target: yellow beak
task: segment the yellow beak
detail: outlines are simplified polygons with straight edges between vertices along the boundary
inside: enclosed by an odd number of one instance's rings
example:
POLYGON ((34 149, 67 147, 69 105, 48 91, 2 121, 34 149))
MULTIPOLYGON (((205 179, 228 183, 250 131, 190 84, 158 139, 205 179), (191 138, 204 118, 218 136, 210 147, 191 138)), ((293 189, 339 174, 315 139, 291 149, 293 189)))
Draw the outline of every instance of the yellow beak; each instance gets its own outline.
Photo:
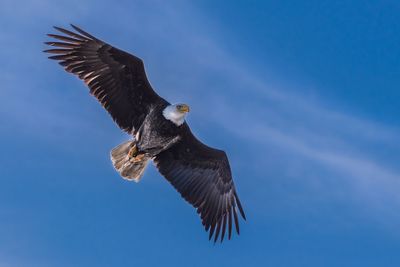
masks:
POLYGON ((178 110, 183 113, 186 113, 190 111, 190 109, 188 105, 184 104, 178 106, 178 110))

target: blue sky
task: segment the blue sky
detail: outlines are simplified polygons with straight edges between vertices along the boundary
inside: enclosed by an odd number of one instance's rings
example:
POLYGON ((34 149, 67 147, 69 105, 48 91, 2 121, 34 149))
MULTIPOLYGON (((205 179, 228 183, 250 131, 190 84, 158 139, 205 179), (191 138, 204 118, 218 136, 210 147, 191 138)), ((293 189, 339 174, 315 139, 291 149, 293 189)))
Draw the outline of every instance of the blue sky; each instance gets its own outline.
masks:
POLYGON ((0 157, 0 266, 216 266, 400 266, 400 231, 400 166, 400 49, 400 4, 396 1, 181 1, 121 1, 112 4, 108 1, 19 1, 3 0, 0 4, 0 59, 1 98, 0 113, 2 149, 0 157), (198 137, 208 144, 227 151, 240 197, 249 220, 241 225, 242 234, 221 245, 209 242, 196 213, 151 166, 139 184, 126 182, 112 169, 108 151, 129 137, 117 128, 108 115, 88 93, 82 82, 65 72, 43 54, 45 34, 52 31, 51 25, 65 26, 72 22, 100 38, 143 59, 153 87, 170 102, 187 102, 192 108, 187 121, 198 137))

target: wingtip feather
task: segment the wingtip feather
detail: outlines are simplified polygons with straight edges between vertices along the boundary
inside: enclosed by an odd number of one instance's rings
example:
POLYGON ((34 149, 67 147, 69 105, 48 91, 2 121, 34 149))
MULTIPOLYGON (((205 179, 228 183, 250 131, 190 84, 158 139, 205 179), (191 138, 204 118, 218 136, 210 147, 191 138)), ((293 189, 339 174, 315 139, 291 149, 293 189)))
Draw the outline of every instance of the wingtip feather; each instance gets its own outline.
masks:
POLYGON ((71 27, 78 32, 86 37, 87 37, 93 40, 98 40, 97 38, 83 30, 77 26, 73 24, 70 24, 71 27))
POLYGON ((246 217, 240 201, 238 196, 236 192, 234 193, 237 206, 242 217, 246 222, 246 217))

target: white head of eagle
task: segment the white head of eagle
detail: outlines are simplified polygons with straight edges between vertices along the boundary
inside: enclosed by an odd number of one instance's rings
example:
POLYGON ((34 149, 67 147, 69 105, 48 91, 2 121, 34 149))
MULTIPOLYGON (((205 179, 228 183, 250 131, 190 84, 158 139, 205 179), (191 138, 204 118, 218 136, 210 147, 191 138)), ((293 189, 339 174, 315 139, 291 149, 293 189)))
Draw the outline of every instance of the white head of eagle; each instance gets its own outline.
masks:
POLYGON ((166 107, 163 111, 163 116, 168 120, 172 121, 175 125, 179 126, 182 125, 185 119, 186 114, 190 111, 189 106, 185 104, 174 104, 166 107))

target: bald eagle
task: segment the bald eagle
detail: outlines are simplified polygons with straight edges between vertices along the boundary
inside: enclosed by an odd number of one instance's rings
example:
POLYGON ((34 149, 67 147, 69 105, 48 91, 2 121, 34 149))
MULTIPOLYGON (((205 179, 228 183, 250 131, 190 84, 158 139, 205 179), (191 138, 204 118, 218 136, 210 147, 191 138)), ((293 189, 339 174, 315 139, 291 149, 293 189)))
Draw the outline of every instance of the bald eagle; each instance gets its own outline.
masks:
POLYGON ((60 34, 47 34, 56 40, 44 43, 54 48, 43 51, 54 55, 48 57, 55 60, 69 72, 74 74, 84 81, 89 88, 91 93, 110 114, 118 126, 132 136, 132 140, 126 142, 118 146, 111 151, 111 158, 113 165, 124 179, 136 181, 140 180, 149 161, 153 161, 161 174, 170 182, 183 198, 196 208, 205 230, 209 232, 209 239, 214 238, 215 243, 219 236, 222 243, 226 230, 228 226, 228 238, 231 238, 233 221, 239 235, 238 210, 244 220, 246 218, 235 188, 228 159, 225 152, 208 146, 199 141, 192 133, 188 125, 185 121, 185 117, 189 111, 189 106, 185 104, 171 104, 155 92, 147 79, 142 59, 114 47, 104 42, 72 24, 73 31, 54 27, 60 34))

